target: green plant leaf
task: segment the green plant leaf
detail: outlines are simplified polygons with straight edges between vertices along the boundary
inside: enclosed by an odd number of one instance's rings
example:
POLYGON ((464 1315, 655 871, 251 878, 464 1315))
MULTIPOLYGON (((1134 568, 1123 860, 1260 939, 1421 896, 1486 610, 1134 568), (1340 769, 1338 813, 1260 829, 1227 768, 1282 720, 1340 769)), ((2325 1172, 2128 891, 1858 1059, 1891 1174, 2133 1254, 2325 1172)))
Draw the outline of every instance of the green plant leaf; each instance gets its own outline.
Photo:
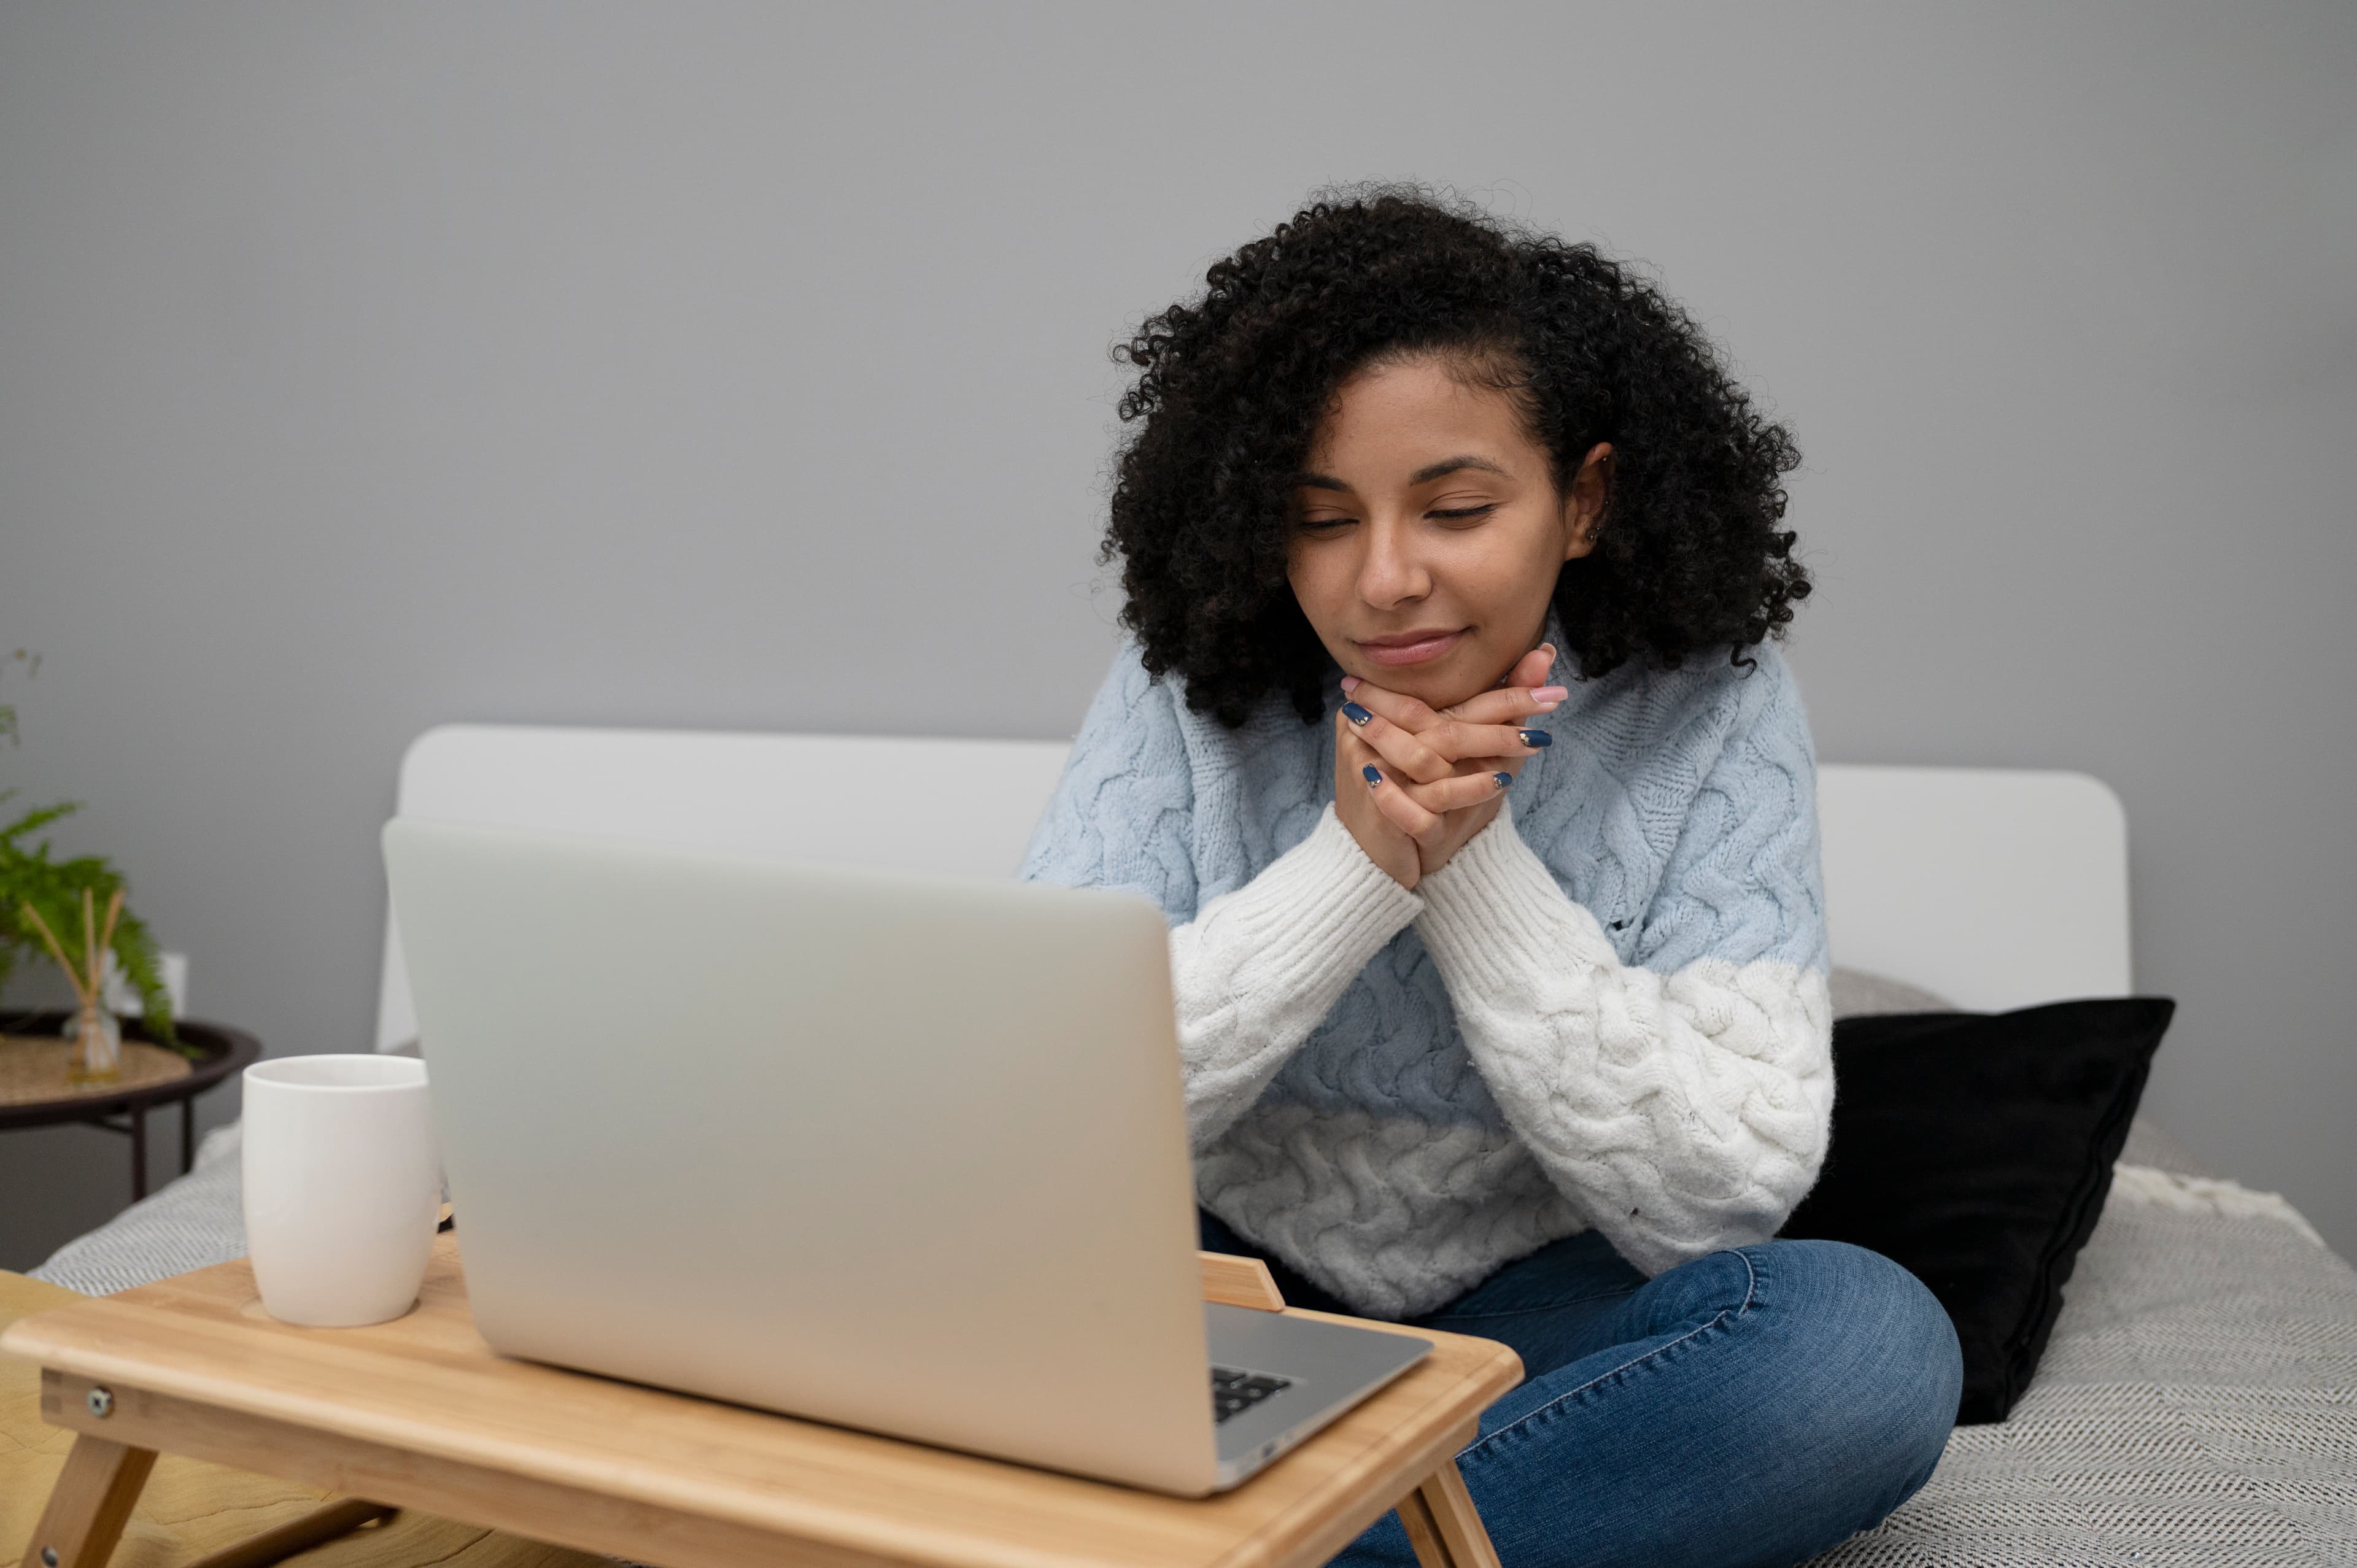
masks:
MULTIPOLYGON (((27 908, 37 910, 78 972, 87 973, 90 961, 82 927, 83 893, 89 892, 97 923, 115 893, 127 887, 125 878, 103 856, 87 855, 53 862, 48 841, 27 845, 27 836, 80 809, 80 802, 60 802, 29 810, 0 830, 0 985, 4 985, 24 955, 52 958, 27 908)), ((112 946, 125 978, 143 1000, 143 1022, 157 1039, 193 1058, 202 1053, 178 1040, 153 936, 126 904, 118 918, 112 946)), ((0 792, 0 803, 13 797, 14 790, 0 792)))

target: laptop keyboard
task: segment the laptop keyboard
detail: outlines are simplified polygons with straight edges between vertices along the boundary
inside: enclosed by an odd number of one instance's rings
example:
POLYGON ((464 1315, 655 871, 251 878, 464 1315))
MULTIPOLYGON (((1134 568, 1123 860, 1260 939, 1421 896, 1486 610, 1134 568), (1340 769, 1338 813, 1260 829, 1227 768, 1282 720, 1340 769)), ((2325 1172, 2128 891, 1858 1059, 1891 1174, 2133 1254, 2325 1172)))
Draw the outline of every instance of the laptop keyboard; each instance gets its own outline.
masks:
POLYGON ((1215 1423, 1222 1422, 1258 1404, 1280 1391, 1291 1386, 1292 1380, 1213 1366, 1210 1370, 1215 1423))

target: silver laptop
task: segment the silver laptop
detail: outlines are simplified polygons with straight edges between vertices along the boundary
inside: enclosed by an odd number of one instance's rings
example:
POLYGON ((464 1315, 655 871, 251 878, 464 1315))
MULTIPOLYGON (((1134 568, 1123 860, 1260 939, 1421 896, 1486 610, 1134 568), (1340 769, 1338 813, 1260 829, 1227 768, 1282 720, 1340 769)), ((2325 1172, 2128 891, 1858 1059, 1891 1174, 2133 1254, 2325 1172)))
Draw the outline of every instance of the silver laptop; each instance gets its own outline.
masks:
POLYGON ((1415 1362, 1431 1346, 1420 1337, 1203 1303, 1163 915, 1133 895, 837 866, 403 818, 386 826, 384 846, 478 1327, 500 1352, 1191 1497, 1232 1486, 1415 1362))

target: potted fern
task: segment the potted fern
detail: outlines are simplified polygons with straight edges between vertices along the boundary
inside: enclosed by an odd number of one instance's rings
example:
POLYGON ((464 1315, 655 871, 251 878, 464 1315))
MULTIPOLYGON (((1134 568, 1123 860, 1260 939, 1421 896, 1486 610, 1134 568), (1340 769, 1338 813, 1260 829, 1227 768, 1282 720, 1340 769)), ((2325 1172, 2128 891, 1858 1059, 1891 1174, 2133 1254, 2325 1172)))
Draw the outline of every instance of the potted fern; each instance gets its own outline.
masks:
MULTIPOLYGON (((117 969, 140 998, 149 1034, 188 1055, 199 1055, 178 1040, 154 940, 143 923, 124 906, 125 880, 102 855, 52 859, 48 842, 28 843, 34 834, 80 808, 76 801, 33 808, 0 828, 0 989, 4 989, 22 958, 46 956, 57 963, 73 991, 78 1007, 70 1025, 75 1043, 67 1075, 72 1083, 104 1083, 120 1076, 120 1029, 103 997, 111 968, 117 969)), ((0 739, 17 740, 14 705, 0 704, 0 739)), ((8 660, 38 669, 38 658, 19 649, 8 660)), ((13 798, 15 790, 0 790, 0 806, 13 798)))
MULTIPOLYGON (((77 1002, 70 1082, 109 1082, 120 1074, 120 1031, 103 999, 110 959, 142 1001, 143 1020, 153 1036, 188 1054, 177 1038, 155 943, 145 924, 124 906, 125 878, 106 858, 95 854, 52 860, 48 842, 29 843, 30 836, 80 807, 65 802, 32 809, 0 829, 0 985, 5 985, 24 956, 47 956, 65 975, 77 1002)), ((0 791, 5 802, 15 791, 0 791)))

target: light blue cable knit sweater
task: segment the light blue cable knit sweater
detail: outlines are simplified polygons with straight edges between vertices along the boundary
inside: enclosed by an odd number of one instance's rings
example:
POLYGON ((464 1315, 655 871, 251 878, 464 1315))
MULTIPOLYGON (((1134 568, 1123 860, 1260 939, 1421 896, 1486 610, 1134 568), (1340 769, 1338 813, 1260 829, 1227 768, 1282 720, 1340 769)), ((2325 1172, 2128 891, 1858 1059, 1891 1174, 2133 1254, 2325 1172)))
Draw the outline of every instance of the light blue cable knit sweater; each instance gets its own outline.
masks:
POLYGON ((1715 1249, 1770 1237, 1816 1178, 1834 1097, 1812 747, 1797 689, 1775 649, 1759 647, 1750 674, 1707 655, 1676 672, 1627 668, 1589 682, 1556 668, 1571 696, 1542 723, 1555 741, 1526 762, 1498 819, 1411 892, 1372 865, 1333 812, 1332 720, 1309 725, 1273 698, 1239 731, 1187 710, 1178 681, 1153 682, 1126 645, 1091 706, 1021 872, 1026 880, 1135 890, 1167 911, 1199 1196, 1211 1211, 1364 1314, 1398 1318, 1435 1309, 1515 1257, 1593 1225, 1648 1274, 1715 1249))

